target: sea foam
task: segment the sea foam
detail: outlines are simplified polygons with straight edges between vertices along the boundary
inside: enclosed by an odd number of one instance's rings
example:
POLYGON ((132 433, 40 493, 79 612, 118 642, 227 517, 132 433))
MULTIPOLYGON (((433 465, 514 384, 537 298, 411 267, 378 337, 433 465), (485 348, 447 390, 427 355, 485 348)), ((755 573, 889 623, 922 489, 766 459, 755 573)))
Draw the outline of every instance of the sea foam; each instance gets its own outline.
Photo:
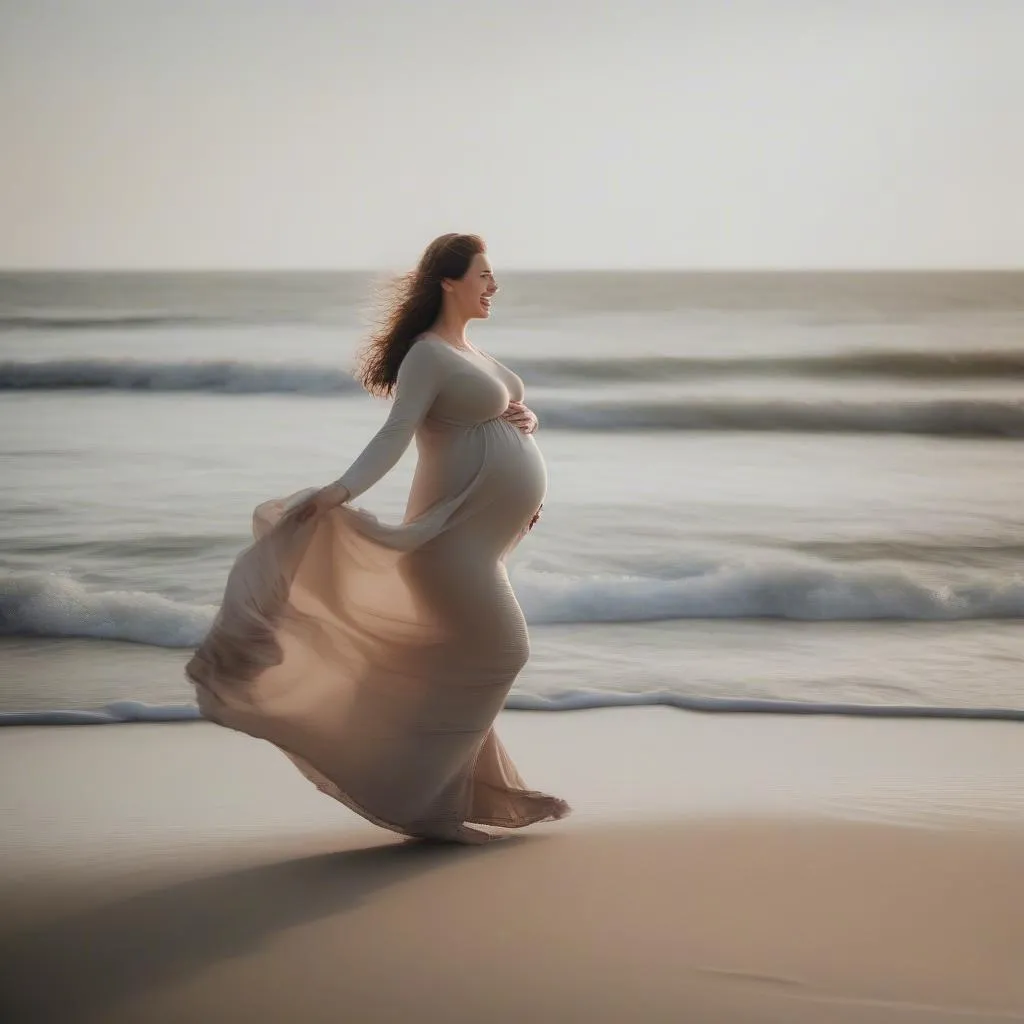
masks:
MULTIPOLYGON (((1024 618, 1024 577, 1005 577, 976 571, 944 585, 897 568, 840 565, 821 562, 749 562, 721 559, 668 578, 631 575, 574 576, 521 569, 514 574, 517 595, 531 625, 660 621, 678 619, 722 619, 775 618, 802 621, 862 621, 877 620, 940 621, 1024 618)), ((212 605, 188 604, 148 592, 95 590, 66 575, 29 573, 0 576, 0 635, 104 638, 175 648, 196 647, 210 627, 216 609, 212 605)))

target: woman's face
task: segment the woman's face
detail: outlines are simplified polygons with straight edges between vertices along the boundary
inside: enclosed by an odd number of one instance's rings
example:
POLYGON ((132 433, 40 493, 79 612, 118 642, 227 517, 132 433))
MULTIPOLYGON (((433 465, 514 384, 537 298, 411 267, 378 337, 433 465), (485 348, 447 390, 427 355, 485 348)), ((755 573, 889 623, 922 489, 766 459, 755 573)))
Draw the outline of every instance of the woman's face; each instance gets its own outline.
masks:
POLYGON ((447 279, 441 283, 445 291, 458 310, 466 319, 489 318, 491 298, 498 291, 491 265, 485 253, 475 255, 465 275, 460 279, 447 279))

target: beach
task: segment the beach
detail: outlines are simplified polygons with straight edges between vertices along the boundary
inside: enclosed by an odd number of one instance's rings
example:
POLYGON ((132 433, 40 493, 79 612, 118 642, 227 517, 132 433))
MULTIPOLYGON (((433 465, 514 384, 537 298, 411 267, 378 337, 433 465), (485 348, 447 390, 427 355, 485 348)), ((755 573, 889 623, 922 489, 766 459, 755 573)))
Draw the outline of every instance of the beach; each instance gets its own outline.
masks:
POLYGON ((3 815, 0 955, 7 1021, 175 1022, 180 1021, 587 1021, 970 1022, 1024 1020, 1024 749, 1016 723, 698 714, 662 709, 618 709, 558 714, 503 713, 498 729, 528 779, 570 800, 574 816, 473 849, 406 842, 359 819, 311 787, 272 746, 205 724, 8 728, 0 733, 3 815))

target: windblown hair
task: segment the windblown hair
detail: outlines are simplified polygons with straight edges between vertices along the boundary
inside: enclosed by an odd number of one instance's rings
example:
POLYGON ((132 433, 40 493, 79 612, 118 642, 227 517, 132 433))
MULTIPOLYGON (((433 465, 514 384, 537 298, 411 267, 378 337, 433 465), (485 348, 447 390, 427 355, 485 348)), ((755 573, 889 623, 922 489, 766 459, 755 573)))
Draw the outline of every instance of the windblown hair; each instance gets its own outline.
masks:
POLYGON ((383 297, 380 325, 371 335, 360 355, 360 365, 356 376, 370 394, 386 398, 392 394, 400 365, 418 337, 431 328, 441 313, 443 301, 442 280, 464 278, 474 257, 486 251, 485 243, 479 236, 450 233, 434 239, 425 250, 416 268, 391 282, 383 297))

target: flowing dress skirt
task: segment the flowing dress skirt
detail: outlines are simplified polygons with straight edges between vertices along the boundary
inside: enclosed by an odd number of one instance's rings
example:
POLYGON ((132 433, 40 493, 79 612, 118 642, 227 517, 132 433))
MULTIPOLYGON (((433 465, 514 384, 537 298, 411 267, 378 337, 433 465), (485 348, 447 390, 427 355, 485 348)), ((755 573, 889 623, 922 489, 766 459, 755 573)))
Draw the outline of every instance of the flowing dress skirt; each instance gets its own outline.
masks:
POLYGON ((318 788, 373 822, 409 836, 456 838, 466 822, 513 828, 566 815, 566 802, 528 788, 494 731, 493 723, 530 652, 526 623, 505 571, 505 558, 528 530, 546 490, 546 470, 535 441, 500 419, 469 426, 428 421, 417 435, 419 460, 403 524, 389 526, 364 510, 345 504, 301 523, 285 512, 310 492, 263 503, 253 514, 254 543, 235 560, 214 625, 186 667, 205 718, 277 745, 318 788))

